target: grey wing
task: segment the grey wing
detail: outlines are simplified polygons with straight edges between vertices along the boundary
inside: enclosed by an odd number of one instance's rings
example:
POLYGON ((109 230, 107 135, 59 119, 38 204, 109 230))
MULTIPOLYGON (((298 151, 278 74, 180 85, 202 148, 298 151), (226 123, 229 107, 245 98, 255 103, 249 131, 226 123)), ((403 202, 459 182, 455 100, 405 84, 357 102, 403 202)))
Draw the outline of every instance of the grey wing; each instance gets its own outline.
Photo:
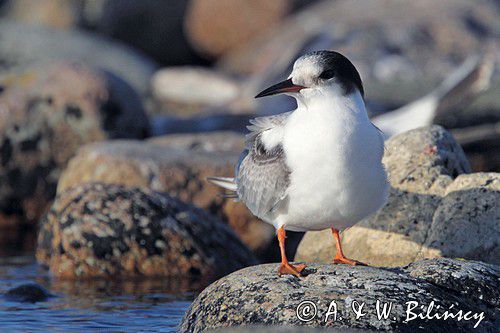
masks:
POLYGON ((266 149, 262 141, 262 133, 269 130, 275 130, 279 127, 283 127, 290 112, 275 116, 257 118, 251 121, 252 125, 248 127, 251 131, 247 136, 247 150, 242 157, 237 169, 237 192, 241 201, 243 201, 253 214, 260 218, 264 217, 276 207, 286 196, 286 192, 289 185, 290 170, 286 164, 282 144, 278 144, 271 149, 266 149))

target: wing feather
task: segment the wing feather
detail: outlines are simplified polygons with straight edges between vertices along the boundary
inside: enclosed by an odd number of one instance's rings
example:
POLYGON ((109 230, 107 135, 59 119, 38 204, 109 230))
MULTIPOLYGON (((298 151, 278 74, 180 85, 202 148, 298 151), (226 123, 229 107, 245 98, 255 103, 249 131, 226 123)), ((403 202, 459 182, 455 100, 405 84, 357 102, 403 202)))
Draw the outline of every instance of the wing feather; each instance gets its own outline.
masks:
POLYGON ((260 117, 251 120, 248 128, 250 132, 246 137, 247 149, 243 154, 240 162, 237 168, 237 174, 236 179, 238 196, 247 206, 254 215, 263 218, 271 211, 276 208, 283 199, 286 198, 286 192, 289 185, 290 170, 286 164, 285 156, 281 142, 272 147, 267 147, 262 140, 262 134, 266 131, 279 129, 284 126, 291 112, 287 112, 279 115, 268 117, 260 117))

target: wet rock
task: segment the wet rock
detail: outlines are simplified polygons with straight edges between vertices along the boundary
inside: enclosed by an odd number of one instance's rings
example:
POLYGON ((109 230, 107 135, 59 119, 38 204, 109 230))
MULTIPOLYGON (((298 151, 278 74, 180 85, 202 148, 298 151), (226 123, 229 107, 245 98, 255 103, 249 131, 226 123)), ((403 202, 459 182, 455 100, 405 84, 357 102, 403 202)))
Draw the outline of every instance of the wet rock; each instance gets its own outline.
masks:
POLYGON ((212 56, 219 56, 242 47, 259 35, 270 31, 283 18, 290 8, 290 1, 286 0, 272 1, 259 0, 250 2, 242 0, 221 1, 219 0, 206 0, 196 1, 190 1, 187 12, 185 22, 185 30, 188 38, 191 43, 199 52, 212 56))
POLYGON ((210 285, 197 297, 184 317, 180 328, 181 332, 201 332, 213 328, 252 325, 269 325, 327 327, 338 329, 354 329, 399 332, 413 332, 419 330, 434 332, 471 331, 478 321, 477 330, 481 332, 496 332, 495 305, 498 299, 498 291, 488 285, 497 287, 500 274, 500 267, 488 264, 447 259, 434 259, 395 269, 337 265, 325 265, 313 264, 308 268, 309 275, 300 279, 289 276, 278 277, 277 273, 278 265, 272 264, 249 267, 234 273, 210 285), (429 320, 415 319, 404 322, 412 317, 406 311, 417 314, 424 313, 434 302, 434 309, 429 312, 442 314, 447 309, 456 314, 459 310, 476 312, 476 318, 468 321, 455 319, 441 320, 429 320), (377 300, 380 308, 391 305, 390 315, 386 318, 377 319, 377 300), (364 317, 356 318, 353 308, 357 308, 363 303, 364 317), (314 307, 305 308, 304 301, 315 303, 317 311, 315 316, 306 317, 314 312, 314 307), (333 314, 327 315, 329 308, 333 311, 332 301, 337 306, 337 321, 333 314), (298 306, 300 315, 310 320, 306 322, 299 320, 297 313, 298 306), (418 302, 419 307, 412 309, 414 302, 418 302))
MULTIPOLYGON (((383 160, 387 170, 391 187, 388 203, 374 215, 365 219, 342 233, 342 242, 346 255, 374 266, 400 266, 412 263, 417 257, 421 259, 429 240, 429 236, 436 230, 435 238, 440 240, 431 242, 437 252, 433 251, 435 258, 441 247, 452 246, 467 259, 485 260, 486 256, 471 256, 464 252, 465 247, 455 242, 447 244, 446 235, 437 231, 449 222, 444 219, 436 219, 437 210, 447 193, 447 189, 457 176, 470 171, 470 167, 461 148, 447 131, 438 126, 434 126, 409 131, 389 139, 386 143, 386 149, 383 160)), ((295 259, 302 261, 331 262, 336 250, 334 240, 329 230, 306 233, 298 249, 295 259)), ((474 242, 479 250, 484 245, 479 245, 484 237, 489 238, 486 233, 491 231, 478 227, 482 232, 467 241, 475 249, 474 242)), ((486 213, 483 218, 488 219, 491 213, 486 213)), ((491 222, 486 225, 491 225, 496 222, 491 222)))
POLYGON ((81 61, 94 67, 103 69, 120 77, 143 96, 148 94, 150 87, 150 80, 156 69, 156 63, 119 43, 104 39, 77 30, 66 31, 51 29, 46 27, 26 25, 12 21, 0 19, 0 39, 3 45, 9 45, 0 49, 0 72, 14 72, 34 64, 44 64, 58 60, 69 60, 81 61))
POLYGON ((130 87, 117 78, 76 63, 57 63, 49 66, 31 68, 21 73, 3 76, 0 80, 3 91, 0 95, 0 173, 0 227, 8 227, 21 228, 21 224, 33 225, 44 212, 46 208, 55 195, 57 182, 61 172, 78 147, 86 143, 116 137, 144 137, 148 130, 148 121, 142 108, 140 100, 130 87))
POLYGON ((24 284, 9 290, 3 295, 6 300, 14 302, 33 303, 39 302, 43 302, 53 296, 49 292, 39 285, 34 283, 30 283, 28 284, 24 284))
POLYGON ((241 93, 241 88, 238 82, 218 72, 199 67, 184 67, 171 67, 163 69, 156 73, 152 81, 153 93, 164 111, 161 112, 162 114, 175 115, 186 117, 201 113, 201 111, 208 109, 216 109, 220 110, 237 99, 241 93))
POLYGON ((233 175, 235 165, 244 146, 243 136, 232 133, 218 133, 191 135, 177 135, 151 139, 150 143, 120 140, 97 143, 83 147, 71 161, 61 177, 58 187, 59 193, 72 186, 96 181, 111 184, 119 184, 151 189, 156 191, 169 193, 185 202, 194 204, 219 217, 234 229, 244 243, 261 257, 268 251, 277 252, 276 248, 269 249, 274 238, 274 231, 271 226, 260 221, 251 214, 242 203, 236 203, 231 199, 222 199, 220 189, 208 183, 205 177, 217 175, 233 175))
POLYGON ((38 243, 37 260, 48 267, 55 277, 66 278, 152 276, 195 278, 202 278, 208 281, 218 278, 243 267, 257 263, 252 254, 229 228, 202 210, 166 195, 145 189, 95 183, 70 188, 59 195, 41 226, 38 243))

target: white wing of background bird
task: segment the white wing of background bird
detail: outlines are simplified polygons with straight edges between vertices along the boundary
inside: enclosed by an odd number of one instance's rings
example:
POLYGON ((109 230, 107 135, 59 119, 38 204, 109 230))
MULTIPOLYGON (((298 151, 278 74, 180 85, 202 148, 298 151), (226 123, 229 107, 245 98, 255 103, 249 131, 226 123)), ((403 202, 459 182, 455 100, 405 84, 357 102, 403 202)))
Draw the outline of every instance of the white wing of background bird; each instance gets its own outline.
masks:
POLYGON ((480 93, 488 89, 493 71, 494 67, 494 58, 492 54, 487 54, 482 57, 477 56, 469 58, 466 62, 445 80, 433 91, 427 95, 398 109, 373 118, 372 121, 384 134, 386 138, 419 127, 431 125, 435 117, 439 113, 446 113, 458 106, 463 107, 480 93))

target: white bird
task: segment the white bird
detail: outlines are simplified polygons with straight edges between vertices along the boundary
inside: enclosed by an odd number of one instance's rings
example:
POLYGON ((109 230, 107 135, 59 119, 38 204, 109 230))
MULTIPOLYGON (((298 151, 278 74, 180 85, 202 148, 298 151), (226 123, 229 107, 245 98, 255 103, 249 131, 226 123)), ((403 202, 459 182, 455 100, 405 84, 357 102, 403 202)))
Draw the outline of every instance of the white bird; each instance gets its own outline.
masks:
POLYGON ((282 261, 278 274, 290 274, 300 277, 305 265, 293 265, 288 262, 285 253, 285 230, 298 231, 320 230, 331 228, 337 244, 337 253, 333 262, 353 265, 361 263, 344 257, 338 231, 347 228, 375 212, 386 203, 388 192, 388 182, 382 159, 384 148, 383 134, 370 121, 365 108, 363 87, 358 71, 348 59, 339 53, 331 51, 318 51, 306 54, 295 61, 292 72, 287 80, 272 86, 258 94, 255 98, 284 93, 296 98, 298 106, 295 110, 274 116, 252 119, 247 138, 247 148, 240 159, 234 178, 210 177, 209 181, 230 191, 228 196, 244 202, 252 213, 277 229, 282 261))

